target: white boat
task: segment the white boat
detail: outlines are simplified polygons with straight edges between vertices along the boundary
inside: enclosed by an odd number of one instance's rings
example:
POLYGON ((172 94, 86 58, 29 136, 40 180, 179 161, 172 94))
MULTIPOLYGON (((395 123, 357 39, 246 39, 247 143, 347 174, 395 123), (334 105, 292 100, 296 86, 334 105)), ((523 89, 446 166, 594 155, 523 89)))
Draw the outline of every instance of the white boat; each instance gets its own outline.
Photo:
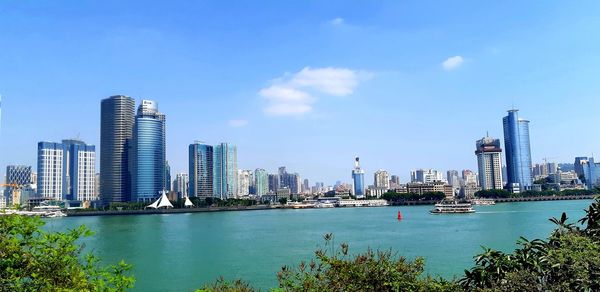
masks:
POLYGON ((475 211, 473 208, 471 203, 460 203, 456 201, 450 201, 444 200, 439 203, 435 204, 434 209, 430 210, 430 214, 453 214, 470 213, 474 213, 475 211))
POLYGON ((333 208, 336 206, 332 203, 317 203, 315 206, 315 208, 333 208))
POLYGON ((494 205, 496 204, 495 200, 491 199, 483 198, 480 198, 476 199, 471 200, 471 203, 474 205, 494 205))

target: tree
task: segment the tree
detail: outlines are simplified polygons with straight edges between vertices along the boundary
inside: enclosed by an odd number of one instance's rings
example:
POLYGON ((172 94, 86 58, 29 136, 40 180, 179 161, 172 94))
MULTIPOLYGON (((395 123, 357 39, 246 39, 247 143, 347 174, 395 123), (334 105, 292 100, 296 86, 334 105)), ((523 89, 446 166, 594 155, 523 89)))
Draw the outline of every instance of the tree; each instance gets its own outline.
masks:
POLYGON ((287 200, 288 202, 287 198, 280 198, 279 201, 279 203, 283 205, 287 204, 287 200))
POLYGON ((45 232, 40 228, 45 223, 37 217, 30 217, 15 215, 0 216, 0 291, 122 291, 128 288, 132 288, 135 280, 132 276, 128 275, 131 266, 122 261, 116 265, 101 267, 99 263, 99 259, 90 253, 82 254, 84 245, 77 241, 82 237, 92 236, 92 232, 83 226, 64 233, 58 232, 45 232))

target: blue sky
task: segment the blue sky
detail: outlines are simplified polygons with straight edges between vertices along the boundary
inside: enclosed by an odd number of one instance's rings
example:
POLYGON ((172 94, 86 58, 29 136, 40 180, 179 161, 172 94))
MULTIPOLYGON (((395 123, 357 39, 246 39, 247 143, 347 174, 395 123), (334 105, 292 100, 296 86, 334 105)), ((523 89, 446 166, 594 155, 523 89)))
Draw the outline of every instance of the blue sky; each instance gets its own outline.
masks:
POLYGON ((187 145, 197 139, 216 144, 224 140, 238 145, 238 165, 245 169, 265 168, 273 173, 282 164, 312 181, 349 181, 354 156, 359 154, 370 184, 374 170, 384 168, 406 180, 411 168, 475 169, 474 141, 488 133, 502 139, 502 118, 511 106, 521 109, 521 116, 530 120, 533 162, 548 157, 557 162, 571 162, 576 155, 589 155, 600 150, 600 138, 595 132, 600 104, 600 38, 599 1, 164 1, 30 1, 0 0, 0 93, 2 97, 2 127, 0 135, 0 164, 35 164, 37 141, 54 141, 77 136, 99 148, 100 99, 116 94, 155 100, 167 117, 167 155, 174 172, 187 172, 187 145))

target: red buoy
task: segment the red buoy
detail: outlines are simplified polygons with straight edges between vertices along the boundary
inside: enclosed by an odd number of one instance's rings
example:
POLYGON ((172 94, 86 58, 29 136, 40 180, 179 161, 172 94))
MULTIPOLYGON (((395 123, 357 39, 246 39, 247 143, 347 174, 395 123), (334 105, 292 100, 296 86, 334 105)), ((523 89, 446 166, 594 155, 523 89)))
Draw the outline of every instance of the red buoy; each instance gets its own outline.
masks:
POLYGON ((398 211, 397 218, 398 220, 402 220, 402 215, 400 211, 398 211))

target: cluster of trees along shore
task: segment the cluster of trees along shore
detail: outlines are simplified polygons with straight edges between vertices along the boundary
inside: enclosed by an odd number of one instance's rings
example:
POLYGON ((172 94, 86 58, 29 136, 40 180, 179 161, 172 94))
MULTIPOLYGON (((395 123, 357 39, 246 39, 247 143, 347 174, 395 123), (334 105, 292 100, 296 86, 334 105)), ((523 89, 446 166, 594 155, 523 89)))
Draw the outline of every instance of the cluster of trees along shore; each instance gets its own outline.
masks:
MULTIPOLYGON (((347 243, 335 247, 332 234, 324 235, 324 246, 316 251, 314 258, 309 262, 301 262, 295 267, 284 267, 276 274, 278 286, 270 291, 600 291, 600 199, 596 199, 585 211, 585 216, 575 223, 569 221, 565 212, 558 218, 549 219, 557 226, 547 239, 518 239, 518 248, 510 253, 484 248, 483 252, 474 258, 474 266, 458 279, 447 279, 424 275, 425 261, 421 258, 410 260, 398 255, 391 250, 378 251, 368 250, 353 256, 347 243)), ((84 243, 79 239, 93 234, 85 226, 65 232, 47 232, 39 228, 45 223, 39 218, 14 215, 0 216, 0 291, 123 291, 134 286, 135 280, 131 272, 131 266, 123 262, 110 266, 101 266, 97 257, 90 253, 84 254, 84 243)), ((198 291, 258 291, 242 279, 229 281, 222 278, 201 287, 198 291)))
MULTIPOLYGON (((587 196, 600 194, 600 189, 588 190, 570 190, 556 191, 552 190, 538 191, 526 191, 519 193, 512 193, 506 190, 500 189, 494 189, 490 190, 480 190, 473 195, 477 198, 518 198, 539 197, 562 196, 587 196)), ((413 193, 399 193, 392 191, 390 191, 382 195, 383 200, 384 199, 391 202, 416 201, 437 201, 441 200, 446 196, 441 192, 426 192, 420 195, 413 193)))

